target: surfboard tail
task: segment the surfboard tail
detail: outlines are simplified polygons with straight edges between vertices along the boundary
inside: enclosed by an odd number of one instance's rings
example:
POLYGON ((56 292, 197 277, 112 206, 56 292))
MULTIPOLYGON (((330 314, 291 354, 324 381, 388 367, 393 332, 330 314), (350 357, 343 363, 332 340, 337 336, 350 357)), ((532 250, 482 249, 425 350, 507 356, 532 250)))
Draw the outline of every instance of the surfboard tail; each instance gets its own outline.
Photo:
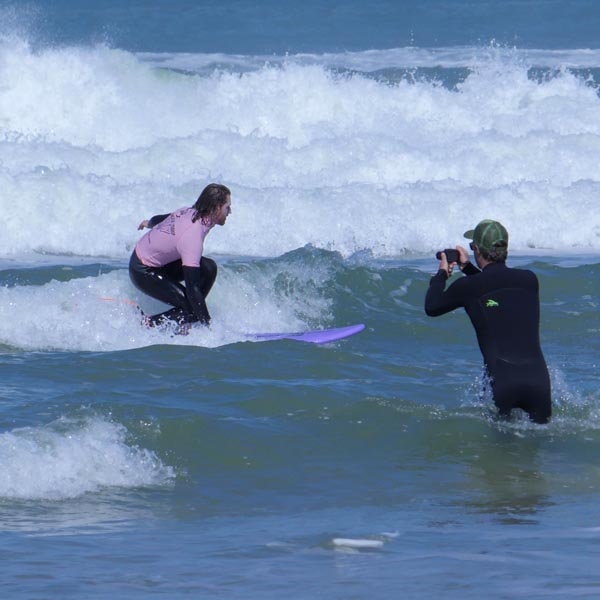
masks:
POLYGON ((286 339, 318 344, 323 344, 343 339, 359 333, 365 329, 365 324, 357 324, 344 327, 296 332, 272 333, 260 333, 254 335, 255 341, 270 341, 286 339))

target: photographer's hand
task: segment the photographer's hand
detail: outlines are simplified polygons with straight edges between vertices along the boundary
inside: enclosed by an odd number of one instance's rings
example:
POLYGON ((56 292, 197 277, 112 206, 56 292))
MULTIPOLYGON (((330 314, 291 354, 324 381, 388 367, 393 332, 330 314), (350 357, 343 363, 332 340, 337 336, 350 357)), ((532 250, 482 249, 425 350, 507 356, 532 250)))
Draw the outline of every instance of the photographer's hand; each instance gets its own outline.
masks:
POLYGON ((462 269, 462 266, 470 262, 470 258, 468 252, 464 247, 460 246, 456 246, 456 250, 458 251, 459 255, 459 265, 462 269))
POLYGON ((445 252, 441 252, 441 258, 439 266, 439 270, 444 270, 449 278, 452 275, 453 267, 455 263, 448 263, 447 257, 445 252))

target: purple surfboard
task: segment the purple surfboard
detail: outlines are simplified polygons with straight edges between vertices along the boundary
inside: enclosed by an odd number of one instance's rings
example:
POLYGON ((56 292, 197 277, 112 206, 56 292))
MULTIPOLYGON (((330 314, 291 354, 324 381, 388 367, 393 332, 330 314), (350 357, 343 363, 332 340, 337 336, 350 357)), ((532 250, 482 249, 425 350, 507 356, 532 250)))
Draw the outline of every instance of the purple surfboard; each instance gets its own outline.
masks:
POLYGON ((300 332, 282 333, 275 333, 253 334, 254 341, 267 341, 287 339, 292 340, 320 344, 336 341, 356 334, 364 330, 365 324, 356 324, 339 328, 335 328, 318 330, 300 332))

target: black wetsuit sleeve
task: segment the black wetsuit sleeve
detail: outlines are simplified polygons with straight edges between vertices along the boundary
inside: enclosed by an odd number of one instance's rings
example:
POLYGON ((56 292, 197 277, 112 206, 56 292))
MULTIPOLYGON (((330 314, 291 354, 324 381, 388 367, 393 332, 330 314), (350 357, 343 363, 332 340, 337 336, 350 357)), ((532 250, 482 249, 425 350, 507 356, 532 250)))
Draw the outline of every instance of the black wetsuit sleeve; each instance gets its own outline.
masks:
POLYGON ((448 276, 445 270, 441 269, 431 278, 429 288, 426 295, 425 302, 425 311, 427 315, 433 317, 445 314, 457 308, 465 306, 465 297, 461 283, 462 280, 458 280, 445 291, 444 290, 448 276))
POLYGON ((183 270, 187 297, 197 318, 202 324, 207 325, 210 323, 210 317, 205 300, 205 296, 202 292, 202 288, 201 267, 192 267, 183 265, 183 270))
POLYGON ((156 215, 149 219, 148 224, 148 228, 152 228, 163 221, 164 220, 171 214, 169 213, 166 214, 156 215))

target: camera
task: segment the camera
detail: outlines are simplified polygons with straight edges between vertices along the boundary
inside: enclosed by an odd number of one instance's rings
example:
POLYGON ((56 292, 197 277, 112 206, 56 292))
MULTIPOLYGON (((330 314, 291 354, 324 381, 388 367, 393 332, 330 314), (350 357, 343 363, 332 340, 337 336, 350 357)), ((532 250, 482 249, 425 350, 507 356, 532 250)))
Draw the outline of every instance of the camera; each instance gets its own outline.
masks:
POLYGON ((446 250, 436 252, 436 258, 441 261, 441 252, 445 252, 448 263, 459 263, 459 252, 455 249, 444 249, 446 250))

